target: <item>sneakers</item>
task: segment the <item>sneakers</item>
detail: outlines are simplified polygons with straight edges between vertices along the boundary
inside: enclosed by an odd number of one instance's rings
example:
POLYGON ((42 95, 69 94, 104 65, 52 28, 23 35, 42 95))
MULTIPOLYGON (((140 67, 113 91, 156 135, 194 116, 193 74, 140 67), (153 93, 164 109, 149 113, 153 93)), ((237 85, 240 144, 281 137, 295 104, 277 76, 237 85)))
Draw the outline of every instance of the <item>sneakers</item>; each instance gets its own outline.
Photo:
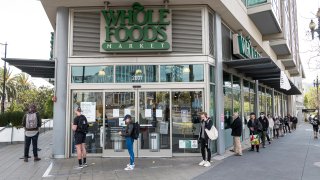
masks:
POLYGON ((203 166, 206 167, 212 166, 210 165, 212 164, 208 161, 206 161, 203 166))
POLYGON ((40 161, 42 159, 38 157, 34 157, 34 161, 37 162, 35 161, 40 161))
POLYGON ((202 160, 199 164, 199 166, 203 166, 204 165, 206 161, 202 160))
POLYGON ((81 165, 74 167, 74 169, 82 169, 84 167, 81 165))
MULTIPOLYGON (((135 164, 134 164, 132 165, 130 166, 136 167, 135 166, 135 164)), ((128 166, 129 168, 130 164, 127 164, 127 168, 128 166)))
POLYGON ((88 165, 89 164, 86 163, 82 164, 82 167, 87 167, 88 165))
POLYGON ((24 157, 24 162, 28 162, 28 157, 24 157))
POLYGON ((123 170, 125 170, 127 171, 134 170, 134 165, 130 165, 128 166, 123 170))

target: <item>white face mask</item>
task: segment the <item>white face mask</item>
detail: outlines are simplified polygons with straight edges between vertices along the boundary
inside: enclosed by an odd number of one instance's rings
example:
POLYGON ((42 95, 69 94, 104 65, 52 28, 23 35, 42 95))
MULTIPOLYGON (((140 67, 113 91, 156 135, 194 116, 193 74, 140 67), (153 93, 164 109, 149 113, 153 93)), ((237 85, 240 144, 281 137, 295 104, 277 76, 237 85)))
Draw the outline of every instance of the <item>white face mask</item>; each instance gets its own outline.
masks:
POLYGON ((262 115, 259 117, 264 118, 264 115, 262 115))

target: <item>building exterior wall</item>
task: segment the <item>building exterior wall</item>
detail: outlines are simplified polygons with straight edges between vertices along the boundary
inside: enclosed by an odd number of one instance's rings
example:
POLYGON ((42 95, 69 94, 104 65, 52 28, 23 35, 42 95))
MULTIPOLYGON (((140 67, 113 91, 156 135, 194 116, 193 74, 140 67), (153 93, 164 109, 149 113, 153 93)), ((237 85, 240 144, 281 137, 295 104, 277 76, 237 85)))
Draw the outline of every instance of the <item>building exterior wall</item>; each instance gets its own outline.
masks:
MULTIPOLYGON (((267 86, 223 64, 224 61, 230 61, 240 59, 237 55, 233 54, 233 35, 241 34, 244 38, 250 36, 250 45, 253 50, 265 57, 270 57, 275 64, 287 75, 289 79, 293 79, 286 66, 269 45, 269 40, 264 40, 265 35, 259 30, 248 14, 248 9, 256 7, 270 5, 275 2, 268 1, 250 7, 241 0, 209 2, 196 6, 193 2, 173 0, 168 4, 158 3, 143 5, 147 9, 155 9, 164 8, 170 10, 168 33, 170 48, 166 50, 133 52, 101 52, 101 34, 103 17, 101 13, 105 8, 109 10, 130 9, 131 4, 111 1, 109 7, 102 7, 98 4, 87 6, 83 6, 72 1, 73 5, 69 7, 68 43, 67 76, 66 131, 65 158, 73 154, 72 133, 69 125, 74 116, 72 109, 76 106, 88 106, 88 111, 94 114, 88 144, 92 147, 89 151, 90 154, 101 156, 125 156, 124 152, 118 151, 108 143, 115 143, 117 139, 108 139, 114 131, 105 131, 114 120, 109 116, 119 116, 115 122, 119 124, 121 119, 130 109, 136 120, 146 121, 146 136, 148 143, 138 141, 139 156, 187 156, 199 153, 197 146, 186 147, 188 143, 194 143, 198 136, 199 125, 197 115, 201 111, 207 111, 218 129, 220 134, 218 140, 212 142, 212 149, 213 153, 223 154, 227 148, 232 147, 232 142, 230 125, 233 112, 239 112, 243 122, 243 141, 249 137, 249 132, 246 126, 250 112, 263 112, 283 117, 288 113, 299 115, 296 105, 300 103, 301 99, 294 96, 287 96, 285 92, 274 91, 274 87, 267 86), (149 151, 152 133, 156 133, 161 138, 160 151, 149 151), (115 105, 120 101, 126 108, 117 107, 122 115, 117 115, 118 111, 108 107, 109 103, 115 105), (176 98, 189 94, 184 100, 190 104, 183 107, 176 98), (144 117, 153 107, 151 118, 144 117)), ((291 25, 296 24, 296 11, 292 10, 295 3, 290 3, 290 12, 293 18, 280 18, 285 9, 280 6, 271 6, 271 12, 279 15, 276 23, 285 23, 285 42, 291 41, 293 61, 300 61, 297 54, 298 38, 293 34, 298 30, 291 25)), ((295 78, 296 85, 300 83, 302 78, 295 78)), ((45 9, 47 4, 43 1, 45 9)), ((122 127, 117 125, 118 129, 122 127)))

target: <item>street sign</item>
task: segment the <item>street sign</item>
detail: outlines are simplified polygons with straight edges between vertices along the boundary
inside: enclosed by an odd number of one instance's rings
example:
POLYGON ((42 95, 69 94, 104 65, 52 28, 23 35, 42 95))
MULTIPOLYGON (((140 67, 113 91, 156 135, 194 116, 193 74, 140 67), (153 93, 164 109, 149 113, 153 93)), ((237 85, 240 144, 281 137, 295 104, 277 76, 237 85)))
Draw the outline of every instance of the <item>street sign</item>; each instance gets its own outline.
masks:
POLYGON ((312 112, 316 112, 316 109, 302 109, 302 112, 308 113, 312 112))

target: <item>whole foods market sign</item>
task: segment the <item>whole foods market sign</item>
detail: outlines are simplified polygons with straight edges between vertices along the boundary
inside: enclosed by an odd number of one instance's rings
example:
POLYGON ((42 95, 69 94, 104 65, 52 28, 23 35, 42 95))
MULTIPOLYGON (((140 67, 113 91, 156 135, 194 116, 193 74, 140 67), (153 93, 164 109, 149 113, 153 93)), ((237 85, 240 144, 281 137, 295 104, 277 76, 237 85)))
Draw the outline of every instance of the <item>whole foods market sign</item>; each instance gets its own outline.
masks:
POLYGON ((153 51, 171 51, 171 43, 172 39, 171 30, 171 14, 169 9, 161 8, 146 8, 138 3, 133 3, 132 8, 130 9, 117 9, 101 10, 101 36, 100 40, 101 44, 100 49, 101 52, 130 52, 153 51))
POLYGON ((260 53, 253 47, 252 48, 251 42, 250 40, 245 38, 239 34, 234 34, 233 37, 233 54, 239 57, 240 58, 250 58, 252 59, 261 57, 260 53))

